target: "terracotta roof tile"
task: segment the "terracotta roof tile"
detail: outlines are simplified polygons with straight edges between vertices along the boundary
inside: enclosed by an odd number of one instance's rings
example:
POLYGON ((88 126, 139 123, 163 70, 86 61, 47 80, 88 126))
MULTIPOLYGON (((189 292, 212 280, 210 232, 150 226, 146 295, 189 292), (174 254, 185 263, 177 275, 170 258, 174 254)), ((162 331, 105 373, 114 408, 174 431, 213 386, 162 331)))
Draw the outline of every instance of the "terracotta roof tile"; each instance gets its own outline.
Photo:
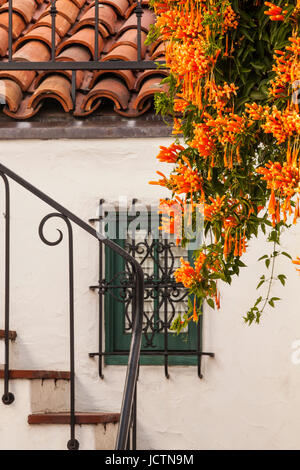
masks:
MULTIPOLYGON (((141 21, 142 29, 145 33, 149 33, 150 25, 154 23, 155 21, 155 16, 153 12, 149 10, 145 9, 143 9, 143 13, 141 21)), ((137 23, 136 16, 133 12, 128 18, 119 30, 118 35, 122 35, 121 34, 129 29, 136 29, 137 27, 137 23)))
MULTIPOLYGON (((13 48, 15 52, 21 45, 27 43, 31 42, 32 40, 36 40, 45 44, 49 47, 49 50, 51 50, 51 29, 48 27, 37 25, 37 26, 34 30, 27 32, 24 36, 19 38, 15 43, 13 48)), ((55 38, 56 46, 59 42, 59 36, 56 32, 55 38)))
MULTIPOLYGON (((25 19, 18 14, 14 13, 13 14, 13 37, 14 39, 18 38, 21 33, 25 28, 27 22, 23 20, 25 19)), ((1 12, 0 10, 0 27, 8 31, 8 27, 9 21, 8 12, 1 12)))
POLYGON ((22 91, 20 87, 15 81, 11 80, 3 79, 1 85, 0 90, 0 97, 5 97, 1 94, 5 89, 5 93, 6 103, 8 107, 11 112, 16 112, 21 102, 22 98, 22 91))
MULTIPOLYGON (((68 20, 70 24, 74 24, 80 10, 78 7, 73 1, 69 0, 57 0, 56 5, 57 13, 58 13, 57 17, 61 16, 68 20)), ((50 10, 50 6, 48 6, 45 11, 41 16, 40 18, 41 18, 46 15, 48 15, 50 10)))
MULTIPOLYGON (((65 18, 65 17, 61 15, 57 15, 55 25, 56 33, 61 37, 59 38, 63 38, 69 30, 71 26, 71 25, 70 21, 65 18)), ((46 26, 48 29, 51 28, 52 18, 49 12, 47 14, 38 20, 38 22, 29 28, 28 31, 29 32, 33 30, 42 26, 46 26)))
POLYGON ((46 77, 44 81, 40 84, 31 97, 27 105, 32 108, 36 108, 36 106, 46 98, 52 98, 58 101, 63 107, 66 112, 70 112, 73 108, 73 104, 71 96, 71 84, 69 80, 65 77, 61 75, 53 75, 46 77))
POLYGON ((115 109, 120 109, 127 110, 130 97, 130 93, 127 87, 122 80, 112 77, 107 78, 102 78, 88 94, 85 101, 83 102, 82 109, 86 110, 90 110, 96 100, 97 102, 101 98, 107 98, 113 101, 115 105, 115 109))
POLYGON ((133 90, 135 85, 136 79, 136 78, 133 72, 129 70, 116 70, 114 71, 96 71, 90 84, 91 89, 97 82, 99 77, 104 76, 114 76, 123 80, 127 86, 128 90, 133 90))
MULTIPOLYGON (((95 33, 94 28, 90 27, 86 27, 81 29, 74 34, 69 38, 64 41, 58 46, 56 50, 58 55, 69 46, 78 45, 84 46, 90 52, 92 56, 94 56, 95 50, 95 41, 94 43, 95 33)), ((102 37, 99 33, 98 37, 99 53, 103 51, 104 42, 102 37)))
POLYGON ((154 96, 157 92, 162 91, 166 91, 167 87, 166 85, 161 85, 159 80, 155 76, 154 78, 150 76, 144 82, 138 94, 137 98, 134 103, 134 109, 138 110, 142 110, 146 101, 147 101, 154 96))
POLYGON ((0 28, 0 54, 1 56, 5 56, 8 46, 8 34, 6 30, 1 27, 0 28))
MULTIPOLYGON (((15 119, 28 119, 36 114, 48 99, 56 100, 58 107, 67 112, 72 112, 76 116, 85 116, 94 112, 108 101, 112 102, 116 113, 128 117, 136 117, 147 111, 151 106, 154 94, 167 88, 159 85, 168 72, 164 70, 148 70, 143 72, 127 70, 76 71, 76 93, 75 110, 71 94, 72 71, 0 71, 0 98, 6 102, 2 112, 15 119)), ((56 61, 66 61, 87 62, 94 59, 95 49, 95 2, 91 0, 57 0, 56 4, 57 14, 55 23, 56 29, 56 61)), ((50 0, 13 0, 13 60, 40 62, 50 61, 51 56, 51 31, 52 17, 50 11, 50 0)), ((99 0, 99 60, 106 62, 110 60, 137 61, 137 21, 135 12, 136 4, 133 0, 99 0)), ((165 46, 159 42, 149 47, 144 44, 150 25, 156 20, 153 12, 148 9, 149 0, 145 0, 141 2, 143 7, 142 24, 142 58, 148 60, 163 59, 165 52, 165 46)), ((8 36, 8 4, 6 0, 0 0, 0 61, 7 62, 8 36)))
MULTIPOLYGON (((111 51, 120 45, 128 45, 134 47, 137 51, 137 30, 135 29, 132 29, 125 31, 122 35, 117 38, 115 42, 111 47, 108 52, 110 53, 111 51)), ((142 31, 141 35, 142 57, 143 58, 145 57, 147 46, 144 44, 147 36, 145 32, 142 31)))
POLYGON ((48 61, 50 58, 50 50, 48 46, 44 42, 37 40, 30 40, 14 53, 13 58, 14 60, 35 61, 48 61))
MULTIPOLYGON (((23 18, 25 23, 30 23, 31 20, 37 7, 35 0, 14 0, 13 3, 13 12, 18 14, 23 18)), ((0 12, 8 12, 9 7, 8 3, 4 3, 0 8, 0 12)))
MULTIPOLYGON (((115 34, 116 31, 117 15, 113 7, 103 4, 99 4, 99 24, 104 26, 103 32, 106 29, 105 37, 115 34)), ((95 26, 95 7, 91 7, 80 17, 76 30, 81 28, 86 25, 95 26)))
MULTIPOLYGON (((127 10, 128 10, 130 3, 128 0, 103 0, 99 3, 112 6, 115 10, 120 16, 124 17, 127 10)), ((94 5, 94 2, 92 2, 92 5, 94 5)))
POLYGON ((0 71, 0 79, 3 78, 8 78, 14 80, 21 88, 24 93, 28 88, 29 88, 33 81, 36 75, 37 74, 33 71, 0 71))

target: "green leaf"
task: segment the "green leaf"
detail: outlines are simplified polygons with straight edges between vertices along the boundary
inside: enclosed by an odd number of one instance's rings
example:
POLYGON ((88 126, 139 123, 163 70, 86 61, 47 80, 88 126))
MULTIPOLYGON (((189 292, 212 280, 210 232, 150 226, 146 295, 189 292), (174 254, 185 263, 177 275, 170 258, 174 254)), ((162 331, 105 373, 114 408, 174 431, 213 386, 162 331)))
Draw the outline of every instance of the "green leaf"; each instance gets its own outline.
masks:
POLYGON ((256 289, 259 289, 265 282, 265 280, 261 280, 257 286, 256 289))
POLYGON ((277 276, 282 285, 284 286, 286 282, 286 276, 282 274, 281 274, 277 276))
POLYGON ((210 298, 207 298, 209 299, 205 299, 207 300, 207 304, 213 309, 215 309, 215 305, 214 301, 210 298))
POLYGON ((254 307, 258 307, 257 306, 262 300, 262 296, 260 296, 256 301, 255 305, 254 306, 254 307))
POLYGON ((280 298, 276 297, 272 297, 268 302, 270 306, 274 308, 275 306, 274 302, 277 301, 281 300, 280 298))

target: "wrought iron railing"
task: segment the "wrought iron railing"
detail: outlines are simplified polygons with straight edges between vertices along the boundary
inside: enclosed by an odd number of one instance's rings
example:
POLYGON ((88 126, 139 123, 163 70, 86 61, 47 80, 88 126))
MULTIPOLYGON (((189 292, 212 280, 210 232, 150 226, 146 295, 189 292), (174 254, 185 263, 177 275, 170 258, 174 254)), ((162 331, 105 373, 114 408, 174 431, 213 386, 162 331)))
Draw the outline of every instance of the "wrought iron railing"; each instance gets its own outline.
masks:
POLYGON ((8 61, 0 61, 0 70, 11 71, 72 71, 72 79, 71 94, 74 106, 76 97, 76 73, 81 70, 83 71, 87 70, 91 71, 100 70, 108 71, 117 70, 148 70, 160 68, 165 68, 165 61, 142 60, 142 21, 143 9, 141 0, 136 1, 135 13, 137 18, 137 61, 111 60, 103 61, 99 60, 99 47, 98 38, 100 33, 99 28, 99 0, 95 0, 95 31, 94 54, 93 60, 85 62, 56 60, 56 44, 55 40, 56 30, 55 30, 57 11, 56 6, 56 0, 50 0, 51 7, 50 12, 52 18, 51 25, 51 60, 42 62, 24 61, 20 60, 16 61, 13 60, 13 0, 8 0, 9 8, 8 13, 9 17, 8 26, 8 33, 9 37, 8 44, 8 61))
MULTIPOLYGON (((2 399, 4 404, 9 405, 13 403, 15 398, 10 391, 10 339, 9 335, 10 317, 10 196, 10 179, 56 210, 43 218, 39 226, 39 235, 42 241, 50 246, 57 246, 63 239, 63 233, 59 230, 59 238, 55 241, 49 241, 45 236, 43 230, 46 222, 52 218, 60 218, 66 223, 68 231, 69 259, 69 310, 70 332, 70 439, 68 443, 68 450, 75 450, 79 449, 79 443, 76 439, 75 432, 76 417, 75 412, 75 344, 74 321, 74 276, 73 253, 73 235, 72 222, 99 241, 100 245, 104 245, 113 250, 121 256, 131 265, 135 276, 134 319, 132 338, 122 404, 118 436, 116 446, 116 450, 123 450, 128 447, 131 427, 135 426, 136 406, 136 390, 141 343, 142 331, 144 292, 144 277, 142 268, 135 259, 119 246, 99 233, 90 226, 67 209, 31 184, 0 163, 0 175, 4 182, 5 188, 5 318, 5 354, 4 377, 4 393, 2 399)), ((132 429, 134 442, 136 430, 132 429)))

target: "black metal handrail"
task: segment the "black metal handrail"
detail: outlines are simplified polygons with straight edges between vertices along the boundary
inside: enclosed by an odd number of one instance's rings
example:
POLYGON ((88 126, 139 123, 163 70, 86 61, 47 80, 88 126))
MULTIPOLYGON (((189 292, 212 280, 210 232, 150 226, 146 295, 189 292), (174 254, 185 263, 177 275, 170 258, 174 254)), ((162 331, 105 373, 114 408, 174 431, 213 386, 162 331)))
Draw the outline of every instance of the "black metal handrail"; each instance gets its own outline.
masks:
POLYGON ((118 435, 116 445, 116 450, 124 450, 127 446, 130 428, 135 412, 136 402, 135 398, 141 345, 144 302, 144 275, 140 264, 127 252, 119 246, 99 233, 89 225, 63 206, 27 181, 0 163, 0 173, 5 185, 6 206, 5 221, 6 225, 5 236, 5 358, 3 403, 9 405, 14 401, 14 396, 9 390, 9 304, 10 292, 9 288, 10 270, 10 203, 9 178, 57 211, 44 217, 39 226, 39 233, 42 241, 51 246, 59 244, 63 237, 62 233, 59 229, 59 239, 53 242, 48 241, 43 234, 43 226, 50 218, 59 217, 67 223, 69 238, 69 272, 70 316, 70 348, 71 380, 71 404, 70 408, 71 422, 71 438, 68 443, 68 449, 73 450, 79 449, 79 444, 75 437, 75 394, 74 317, 73 248, 72 222, 124 258, 131 265, 136 278, 133 331, 124 390, 118 435))

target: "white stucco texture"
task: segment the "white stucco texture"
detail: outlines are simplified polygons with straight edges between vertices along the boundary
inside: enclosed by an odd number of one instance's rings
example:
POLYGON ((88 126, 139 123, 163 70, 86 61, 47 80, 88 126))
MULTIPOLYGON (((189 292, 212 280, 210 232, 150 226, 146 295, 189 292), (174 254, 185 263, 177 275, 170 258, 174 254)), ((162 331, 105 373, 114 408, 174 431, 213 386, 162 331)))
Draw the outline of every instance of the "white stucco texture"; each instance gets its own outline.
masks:
MULTIPOLYGON (((278 264, 275 272, 288 274, 287 287, 275 284, 273 294, 282 298, 275 310, 268 306, 260 325, 246 326, 242 318, 257 296, 256 287, 259 277, 265 271, 257 259, 272 249, 262 238, 251 242, 244 260, 248 266, 230 286, 221 286, 221 309, 217 312, 205 307, 203 340, 204 350, 215 353, 215 359, 203 357, 203 380, 198 380, 196 367, 170 367, 170 380, 166 380, 161 366, 142 366, 138 387, 138 448, 144 449, 300 449, 300 366, 297 351, 300 347, 300 312, 299 298, 300 278, 289 260, 284 257, 278 264)), ((163 188, 148 185, 148 181, 156 178, 155 170, 168 171, 170 167, 156 162, 159 145, 166 145, 170 139, 119 139, 115 140, 1 141, 0 146, 0 161, 41 189, 85 220, 95 216, 99 198, 115 201, 119 196, 136 197, 146 203, 157 202, 158 197, 170 195, 163 188)), ((11 280, 11 329, 17 330, 18 338, 12 348, 11 359, 13 368, 36 369, 68 369, 68 303, 67 238, 57 247, 45 246, 38 237, 40 219, 53 210, 11 182, 12 203, 11 280)), ((124 366, 109 366, 104 369, 105 378, 102 382, 98 377, 97 360, 89 358, 88 353, 97 351, 98 337, 98 296, 88 288, 98 280, 97 242, 74 226, 75 272, 76 361, 77 411, 116 411, 120 409, 125 373, 124 366)), ((26 393, 19 393, 16 387, 16 404, 12 409, 0 404, 0 422, 0 440, 11 449, 13 441, 25 448, 33 432, 39 448, 51 441, 49 428, 31 432, 26 422, 29 406, 26 393)), ((283 248, 294 256, 300 255, 300 227, 293 227, 283 238, 283 248)), ((52 220, 46 224, 45 233, 50 240, 56 240, 58 227, 66 234, 63 222, 52 220)), ((4 290, 4 262, 0 266, 1 329, 4 324, 3 296, 4 290)), ((3 216, 0 228, 0 260, 4 260, 4 221, 3 216)), ((1 199, 1 213, 5 212, 4 203, 1 199)), ((1 197, 5 192, 0 184, 1 197)))

